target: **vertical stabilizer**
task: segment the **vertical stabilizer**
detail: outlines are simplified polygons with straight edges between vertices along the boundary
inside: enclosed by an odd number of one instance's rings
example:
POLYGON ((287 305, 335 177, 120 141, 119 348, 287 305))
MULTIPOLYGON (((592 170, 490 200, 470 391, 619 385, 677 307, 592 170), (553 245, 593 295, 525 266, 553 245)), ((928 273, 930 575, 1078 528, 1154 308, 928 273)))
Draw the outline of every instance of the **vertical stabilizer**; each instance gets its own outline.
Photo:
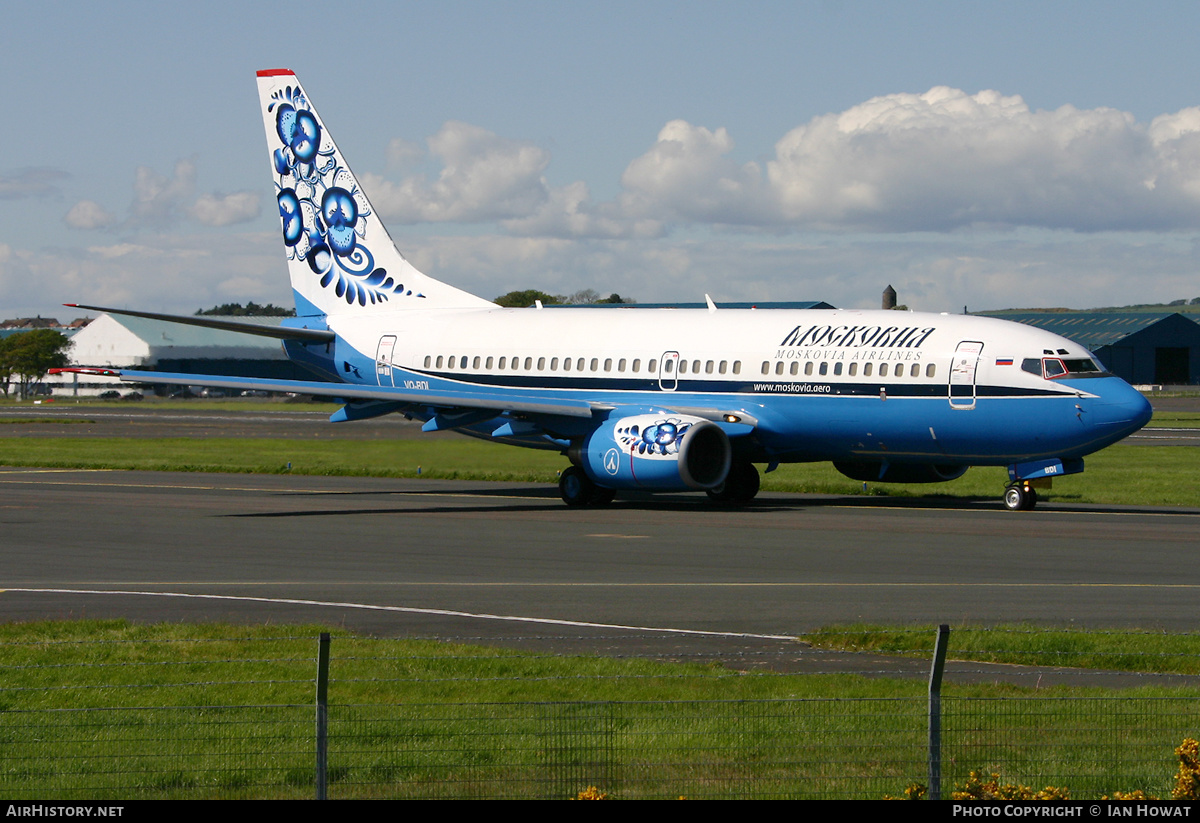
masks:
POLYGON ((420 273, 400 254, 291 69, 258 71, 258 86, 291 281, 299 316, 387 312, 405 309, 487 307, 493 304, 420 273))

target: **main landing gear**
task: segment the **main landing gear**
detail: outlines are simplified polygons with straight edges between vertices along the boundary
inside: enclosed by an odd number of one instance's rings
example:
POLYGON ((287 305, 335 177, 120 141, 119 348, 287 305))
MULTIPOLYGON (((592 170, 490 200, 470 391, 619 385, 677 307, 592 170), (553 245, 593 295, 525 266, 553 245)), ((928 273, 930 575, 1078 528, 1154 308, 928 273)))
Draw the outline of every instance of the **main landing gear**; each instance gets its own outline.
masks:
POLYGON ((1036 490, 1028 482, 1019 482, 1010 485, 1005 489, 1004 502, 1006 508, 1011 511, 1029 511, 1035 508, 1038 498, 1036 490))
POLYGON ((569 506, 576 507, 594 505, 605 505, 612 502, 615 496, 615 490, 597 485, 579 467, 572 465, 562 471, 559 480, 559 491, 564 502, 569 506))
POLYGON ((751 463, 739 463, 735 462, 723 482, 714 488, 707 490, 708 497, 715 502, 722 505, 739 506, 746 504, 756 496, 760 487, 760 478, 757 470, 751 463))

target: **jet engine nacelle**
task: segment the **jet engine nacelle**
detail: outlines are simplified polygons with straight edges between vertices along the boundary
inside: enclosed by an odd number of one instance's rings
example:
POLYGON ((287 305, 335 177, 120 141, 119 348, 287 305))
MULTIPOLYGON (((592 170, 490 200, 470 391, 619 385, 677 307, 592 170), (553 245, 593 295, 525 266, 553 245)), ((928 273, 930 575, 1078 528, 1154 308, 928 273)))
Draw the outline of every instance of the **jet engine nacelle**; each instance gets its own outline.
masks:
POLYGON ((962 476, 967 471, 968 466, 925 464, 886 463, 886 467, 882 461, 843 462, 834 462, 834 467, 842 474, 852 479, 867 482, 924 483, 929 483, 950 481, 962 476))
POLYGON ((719 486, 725 479, 731 467, 731 448, 727 434, 715 423, 698 417, 666 413, 649 413, 608 420, 588 436, 578 451, 573 451, 571 456, 598 485, 615 489, 652 489, 664 491, 705 490, 719 486))

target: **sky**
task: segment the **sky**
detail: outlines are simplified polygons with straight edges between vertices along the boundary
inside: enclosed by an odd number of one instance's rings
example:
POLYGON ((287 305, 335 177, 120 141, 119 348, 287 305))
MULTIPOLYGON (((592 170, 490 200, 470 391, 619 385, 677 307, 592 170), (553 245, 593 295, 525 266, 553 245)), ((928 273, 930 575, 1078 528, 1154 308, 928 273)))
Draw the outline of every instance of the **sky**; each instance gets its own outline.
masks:
POLYGON ((283 244, 254 79, 259 68, 292 68, 403 253, 424 273, 488 299, 519 288, 565 295, 586 288, 652 302, 823 300, 844 308, 875 308, 889 283, 913 310, 951 311, 1058 306, 1079 309, 1200 297, 1200 5, 1193 2, 702 2, 379 2, 27 3, 0 0, 0 106, 0 319, 37 315, 73 319, 70 302, 178 313, 248 300, 290 305, 283 244))

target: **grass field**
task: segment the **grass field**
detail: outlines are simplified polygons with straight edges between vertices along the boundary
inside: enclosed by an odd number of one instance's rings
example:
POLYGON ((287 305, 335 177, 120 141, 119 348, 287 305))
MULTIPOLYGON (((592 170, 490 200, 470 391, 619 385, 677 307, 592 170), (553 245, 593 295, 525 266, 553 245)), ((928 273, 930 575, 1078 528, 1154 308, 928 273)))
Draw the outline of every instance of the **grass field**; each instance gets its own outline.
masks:
MULTIPOLYGON (((925 682, 875 677, 783 674, 652 660, 554 656, 419 640, 379 640, 333 631, 330 677, 331 797, 569 797, 592 784, 623 797, 883 797, 924 778, 925 682)), ((312 797, 312 714, 317 626, 133 625, 119 620, 0 625, 0 798, 312 797)), ((1197 689, 1133 688, 1114 694, 1096 689, 949 684, 945 690, 946 782, 963 782, 971 769, 999 770, 1005 779, 1069 786, 1077 799, 1132 788, 1166 795, 1175 769, 1171 752, 1196 726, 1197 689)), ((1174 656, 1195 656, 1195 637, 1163 635, 1137 665, 1145 671, 1160 670, 1174 656)), ((1096 635, 1097 653, 1125 655, 1146 636, 1128 632, 1096 635)), ((933 637, 932 626, 909 631, 910 637, 933 637)), ((869 639, 875 631, 858 626, 856 637, 869 639)))

